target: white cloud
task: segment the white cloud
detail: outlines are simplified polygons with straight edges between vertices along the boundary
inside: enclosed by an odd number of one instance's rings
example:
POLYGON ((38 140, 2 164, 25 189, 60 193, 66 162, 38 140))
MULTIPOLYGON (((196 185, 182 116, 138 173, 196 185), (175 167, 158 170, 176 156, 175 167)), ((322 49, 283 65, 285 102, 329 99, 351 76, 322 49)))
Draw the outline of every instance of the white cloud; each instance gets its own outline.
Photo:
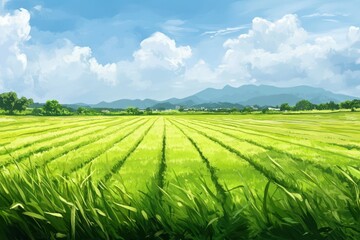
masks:
MULTIPOLYGON (((103 63, 95 56, 90 47, 77 45, 66 39, 61 39, 45 44, 30 41, 30 15, 27 10, 21 9, 9 14, 0 15, 0 91, 14 90, 21 94, 43 101, 52 98, 65 102, 74 102, 81 101, 90 102, 123 98, 145 97, 162 98, 185 94, 211 86, 220 87, 226 84, 238 85, 248 83, 281 85, 285 86, 307 84, 360 95, 360 30, 358 26, 337 30, 335 34, 314 34, 306 31, 301 25, 299 18, 295 15, 289 14, 275 21, 270 21, 263 18, 254 18, 250 27, 246 33, 222 42, 221 38, 206 38, 207 43, 201 49, 179 44, 172 38, 161 32, 156 32, 139 43, 138 49, 134 51, 131 59, 103 63), (214 55, 209 54, 220 48, 222 52, 217 51, 214 55), (215 54, 218 61, 211 59, 215 54)), ((224 35, 241 30, 241 26, 204 33, 215 36, 224 35)), ((166 23, 175 31, 180 31, 184 24, 182 20, 173 20, 166 23)))
POLYGON ((349 29, 348 34, 348 38, 351 44, 355 43, 359 41, 360 41, 360 29, 359 27, 351 26, 349 29))
POLYGON ((3 91, 15 90, 21 94, 25 94, 36 99, 57 98, 60 100, 76 99, 76 96, 81 96, 89 91, 93 91, 101 85, 116 85, 117 81, 117 68, 115 63, 103 64, 98 63, 97 59, 92 56, 91 48, 76 46, 68 40, 61 40, 49 45, 33 45, 26 43, 30 38, 30 13, 25 9, 20 9, 11 14, 0 15, 0 51, 1 55, 0 60, 0 89, 3 91), (85 90, 87 86, 93 85, 94 89, 85 90))
POLYGON ((206 63, 202 62, 189 69, 186 75, 195 80, 198 75, 198 81, 203 81, 199 75, 205 74, 208 79, 220 79, 224 84, 234 82, 235 85, 254 82, 261 84, 271 84, 287 86, 305 84, 323 87, 335 91, 343 91, 349 93, 355 93, 351 90, 360 83, 359 73, 360 69, 360 28, 352 26, 340 33, 348 38, 326 35, 313 35, 302 28, 299 20, 296 15, 289 14, 274 22, 258 17, 253 19, 251 28, 246 34, 242 34, 235 38, 229 39, 224 42, 225 53, 221 63, 212 69, 207 67, 206 63))
MULTIPOLYGON (((27 67, 28 61, 26 54, 20 49, 26 41, 30 39, 30 30, 31 28, 29 24, 30 15, 28 11, 24 9, 15 10, 14 14, 6 14, 3 16, 0 15, 0 51, 1 55, 0 60, 0 77, 3 86, 5 84, 4 80, 8 79, 9 81, 13 81, 17 78, 21 76, 27 67)), ((4 86, 0 87, 0 88, 4 88, 4 86)))
POLYGON ((172 83, 178 81, 185 67, 186 60, 192 56, 192 49, 188 46, 177 46, 175 41, 162 33, 156 32, 141 42, 138 50, 133 53, 133 59, 102 64, 93 56, 92 49, 86 46, 78 46, 66 39, 59 39, 48 44, 31 44, 27 42, 30 38, 30 14, 26 9, 20 9, 11 14, 0 15, 0 50, 1 54, 0 63, 0 90, 5 91, 14 90, 23 95, 42 101, 55 98, 63 102, 92 101, 99 101, 108 98, 107 92, 112 92, 112 96, 122 93, 129 97, 135 92, 148 91, 150 87, 155 92, 161 90, 165 86, 171 87, 172 83), (132 92, 126 89, 133 88, 132 92))
POLYGON ((323 21, 334 23, 338 23, 341 21, 334 19, 323 19, 323 21))
POLYGON ((181 35, 184 33, 191 33, 198 32, 198 30, 193 28, 192 28, 186 26, 186 22, 180 19, 170 19, 172 20, 167 20, 165 23, 161 24, 161 29, 162 27, 163 31, 171 34, 176 36, 181 35))
MULTIPOLYGON (((28 67, 24 75, 25 82, 22 85, 22 90, 25 94, 41 101, 54 98, 64 102, 74 101, 78 101, 83 98, 87 98, 98 89, 110 87, 117 83, 116 74, 116 64, 107 64, 105 65, 99 64, 96 58, 92 57, 92 53, 90 47, 80 47, 75 45, 66 39, 65 41, 60 41, 50 45, 31 46, 28 51, 28 55, 30 60, 28 67)), ((15 87, 13 84, 8 87, 15 87)), ((22 81, 20 78, 18 81, 22 81)))
POLYGON ((96 59, 95 58, 91 58, 89 61, 90 65, 90 70, 95 73, 97 74, 98 78, 103 80, 108 83, 112 85, 116 85, 117 81, 117 65, 114 63, 110 63, 103 65, 98 63, 96 59))
POLYGON ((243 50, 248 49, 263 49, 269 51, 273 51, 284 45, 288 45, 293 46, 298 45, 303 43, 307 37, 307 33, 300 25, 296 15, 289 14, 278 20, 274 22, 271 22, 265 19, 257 17, 253 19, 252 23, 252 27, 247 34, 241 34, 238 38, 234 39, 230 39, 223 44, 225 48, 235 49, 242 48, 243 50))
POLYGON ((216 79, 217 73, 214 72, 208 65, 205 61, 201 59, 195 65, 191 67, 185 72, 185 76, 184 76, 186 80, 193 80, 201 82, 217 82, 218 79, 216 79))
POLYGON ((35 10, 39 12, 42 11, 43 8, 42 5, 37 5, 33 7, 35 10))
POLYGON ((72 49, 71 53, 64 56, 63 57, 64 62, 69 64, 79 62, 87 62, 89 58, 91 55, 91 49, 88 47, 82 47, 76 46, 72 49))
POLYGON ((117 63, 118 77, 123 83, 128 82, 128 87, 137 89, 137 91, 143 91, 154 92, 164 94, 164 88, 172 88, 173 84, 180 79, 186 66, 186 60, 192 56, 192 51, 190 46, 177 46, 175 40, 160 32, 156 32, 149 37, 143 40, 140 44, 140 48, 133 53, 133 60, 121 61, 117 63))
POLYGON ((302 18, 322 18, 326 17, 324 18, 339 17, 344 17, 348 16, 348 14, 338 13, 319 12, 315 12, 317 13, 307 14, 309 15, 303 15, 302 18))
POLYGON ((202 34, 203 35, 210 35, 210 38, 214 38, 214 37, 227 35, 229 34, 238 32, 244 29, 246 29, 249 27, 246 25, 242 26, 234 27, 230 27, 223 29, 216 30, 212 31, 207 31, 202 34))
POLYGON ((6 4, 9 0, 1 0, 1 8, 0 9, 4 9, 6 4))
POLYGON ((338 16, 332 13, 321 13, 317 12, 317 13, 310 14, 302 16, 303 18, 307 18, 322 17, 333 17, 338 16))
POLYGON ((176 70, 183 66, 185 60, 191 57, 192 53, 190 46, 181 46, 177 47, 175 41, 164 34, 160 32, 156 32, 151 36, 143 40, 140 44, 140 49, 136 51, 133 55, 135 63, 141 68, 164 68, 170 70, 176 70))

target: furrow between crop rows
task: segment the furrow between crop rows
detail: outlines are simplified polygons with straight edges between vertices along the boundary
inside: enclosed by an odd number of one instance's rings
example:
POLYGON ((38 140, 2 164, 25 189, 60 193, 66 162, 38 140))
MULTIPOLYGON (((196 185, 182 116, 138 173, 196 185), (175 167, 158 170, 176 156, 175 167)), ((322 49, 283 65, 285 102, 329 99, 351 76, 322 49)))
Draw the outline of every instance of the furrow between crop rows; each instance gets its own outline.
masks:
MULTIPOLYGON (((258 146, 266 147, 266 145, 259 144, 260 143, 253 141, 255 140, 251 140, 251 138, 255 139, 254 135, 259 137, 264 139, 262 140, 265 141, 265 139, 270 139, 274 142, 278 142, 285 143, 284 146, 295 146, 298 148, 302 148, 311 150, 314 154, 319 152, 331 154, 331 156, 336 155, 338 159, 340 156, 341 158, 351 164, 351 163, 356 164, 359 160, 359 159, 345 154, 326 150, 315 147, 305 145, 300 143, 292 142, 274 137, 263 135, 259 133, 254 132, 254 131, 250 133, 237 128, 230 128, 229 130, 241 133, 242 138, 236 137, 239 139, 254 144, 258 144, 260 145, 258 146), (246 139, 245 136, 249 136, 246 139), (350 161, 350 159, 352 160, 354 161, 350 161)), ((215 124, 208 123, 208 124, 196 122, 192 121, 192 125, 193 124, 204 127, 205 126, 209 128, 210 128, 209 125, 213 125, 217 128, 216 131, 219 130, 223 132, 225 132, 226 127, 220 126, 219 126, 215 124)), ((269 148, 272 148, 269 150, 275 150, 274 146, 269 148)), ((233 134, 229 134, 233 137, 236 136, 233 134)), ((279 149, 278 151, 282 152, 283 151, 279 149)), ((289 154, 289 151, 285 153, 289 154)), ((327 159, 328 161, 332 159, 327 159)))
MULTIPOLYGON (((225 135, 239 140, 240 141, 245 141, 256 146, 269 150, 271 152, 275 152, 283 155, 289 158, 296 163, 300 163, 303 167, 306 166, 306 168, 312 167, 319 170, 319 174, 324 173, 329 174, 327 175, 332 176, 336 175, 341 181, 347 180, 343 178, 343 174, 339 173, 338 168, 333 168, 333 166, 323 163, 321 164, 309 159, 305 159, 302 157, 297 156, 289 151, 286 152, 274 147, 270 145, 260 144, 259 141, 256 141, 249 139, 242 138, 238 136, 224 131, 222 125, 221 128, 223 129, 214 128, 209 128, 207 123, 206 127, 210 129, 218 131, 225 135)), ((200 124, 199 126, 203 127, 205 126, 200 124)), ((358 178, 354 176, 354 180, 358 178)), ((237 129, 231 129, 233 131, 237 129)), ((313 170, 312 170, 312 172, 317 172, 313 170)), ((193 123, 196 125, 198 124, 193 123)))
POLYGON ((137 148, 147 134, 155 123, 155 120, 145 131, 141 136, 140 138, 130 150, 125 156, 115 163, 111 169, 111 171, 104 176, 103 181, 103 182, 107 182, 113 175, 117 173, 126 161, 137 148))
POLYGON ((120 123, 125 121, 114 120, 113 121, 99 122, 95 122, 89 126, 85 126, 81 125, 77 127, 73 128, 74 127, 66 127, 65 130, 51 132, 41 135, 31 136, 27 138, 23 138, 15 139, 18 141, 14 141, 7 145, 3 146, 4 150, 0 151, 0 155, 9 154, 7 153, 12 153, 17 150, 25 148, 39 143, 46 142, 53 139, 54 137, 59 138, 59 137, 67 135, 69 132, 80 131, 87 128, 105 125, 111 125, 115 123, 120 123))
POLYGON ((290 189, 296 192, 300 192, 302 191, 294 182, 290 183, 283 178, 279 178, 274 172, 270 171, 265 167, 261 164, 255 161, 249 157, 243 154, 238 150, 225 144, 220 140, 213 137, 203 132, 178 121, 175 121, 179 124, 187 128, 193 129, 219 145, 222 147, 235 154, 240 158, 246 161, 250 164, 267 178, 284 187, 288 189, 290 189))
MULTIPOLYGON (((166 126, 164 118, 163 121, 163 132, 162 141, 161 156, 161 160, 159 165, 159 169, 157 175, 158 183, 157 183, 159 188, 163 189, 165 185, 165 181, 166 163, 166 126)), ((161 194, 161 191, 160 192, 161 194)))
POLYGON ((63 121, 57 121, 51 124, 47 125, 34 125, 36 126, 31 125, 25 129, 20 128, 10 129, 2 132, 3 139, 20 137, 24 135, 35 134, 36 134, 49 131, 56 129, 60 129, 68 127, 71 127, 79 125, 84 125, 84 123, 89 124, 91 124, 95 122, 108 122, 112 120, 110 119, 102 119, 98 120, 93 119, 95 120, 85 120, 63 121), (7 137, 6 138, 7 135, 11 135, 7 137), (30 131, 26 130, 29 129, 30 131))
MULTIPOLYGON (((112 133, 125 128, 130 127, 137 126, 137 122, 138 122, 144 119, 138 119, 129 124, 114 126, 107 129, 99 131, 100 134, 97 135, 96 133, 89 136, 83 136, 62 146, 57 147, 41 153, 39 153, 33 156, 33 159, 29 160, 29 162, 23 160, 23 164, 26 164, 26 167, 33 169, 37 169, 41 167, 48 167, 48 164, 52 163, 52 162, 62 158, 67 158, 70 153, 76 154, 77 153, 90 144, 96 145, 98 141, 100 141, 105 137, 112 133)), ((64 167, 65 166, 61 166, 60 169, 64 167)), ((15 168, 15 166, 12 167, 15 168)))
POLYGON ((207 168, 209 172, 213 183, 221 200, 222 203, 224 203, 226 198, 226 192, 224 188, 219 182, 218 176, 217 176, 215 168, 212 167, 209 160, 205 157, 203 153, 194 140, 185 133, 183 129, 179 127, 171 121, 170 121, 176 128, 180 130, 180 131, 191 143, 197 151, 207 168))
POLYGON ((352 141, 348 138, 345 139, 341 138, 337 138, 335 139, 328 136, 326 138, 321 136, 324 134, 328 134, 330 132, 323 132, 319 135, 311 134, 307 134, 306 135, 304 131, 300 131, 294 132, 292 128, 288 129, 284 128, 282 125, 278 126, 266 126, 258 124, 259 125, 254 125, 242 123, 238 121, 221 120, 205 119, 196 119, 199 121, 203 122, 207 124, 209 123, 214 124, 219 126, 223 126, 226 128, 231 129, 231 127, 236 128, 240 128, 243 130, 248 130, 252 132, 256 129, 256 132, 260 133, 265 136, 276 136, 281 138, 300 139, 311 141, 316 141, 316 143, 320 143, 321 145, 328 144, 327 146, 330 148, 330 145, 335 145, 343 148, 350 149, 354 148, 360 150, 360 145, 357 146, 355 142, 352 141), (352 143, 351 147, 345 145, 337 144, 338 140, 345 140, 352 143))
MULTIPOLYGON (((91 136, 95 135, 104 131, 108 127, 114 126, 111 124, 107 124, 105 125, 100 125, 98 129, 95 125, 91 128, 87 127, 79 129, 77 132, 72 131, 70 132, 75 132, 69 135, 66 133, 59 136, 55 136, 55 138, 49 140, 55 140, 53 141, 46 141, 43 145, 39 145, 39 143, 32 148, 28 147, 19 149, 20 151, 19 153, 15 152, 11 153, 5 158, 3 156, 4 163, 0 166, 5 167, 15 162, 19 163, 26 159, 27 159, 37 154, 43 153, 56 148, 67 144, 67 143, 75 141, 79 139, 79 137, 86 139, 87 138, 91 139, 91 136)), ((117 123, 121 124, 124 122, 119 122, 117 123)), ((125 121, 125 125, 126 123, 129 121, 125 121)))
POLYGON ((141 126, 144 122, 141 121, 145 119, 138 119, 139 123, 131 124, 124 126, 116 126, 115 128, 109 129, 108 128, 106 132, 102 132, 100 136, 95 136, 95 139, 82 146, 74 151, 67 152, 66 154, 54 159, 51 161, 46 163, 46 167, 54 173, 63 175, 67 175, 72 169, 76 168, 76 166, 81 165, 83 161, 88 161, 88 159, 94 159, 94 156, 99 156, 104 154, 116 144, 120 142, 123 136, 128 132, 123 130, 129 128, 129 132, 137 128, 135 127, 141 126))

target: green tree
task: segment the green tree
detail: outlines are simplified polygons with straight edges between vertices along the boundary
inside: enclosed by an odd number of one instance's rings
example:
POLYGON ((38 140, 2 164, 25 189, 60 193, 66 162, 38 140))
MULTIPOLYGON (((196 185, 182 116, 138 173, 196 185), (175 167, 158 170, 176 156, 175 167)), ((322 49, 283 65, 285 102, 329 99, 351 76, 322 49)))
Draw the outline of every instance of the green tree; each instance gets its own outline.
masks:
POLYGON ((352 102, 351 107, 354 108, 360 108, 360 100, 359 99, 356 99, 352 100, 352 102))
POLYGON ((351 109, 352 107, 352 101, 348 100, 345 101, 340 103, 340 107, 343 109, 351 109))
POLYGON ((64 109, 60 103, 56 100, 48 100, 43 107, 44 115, 55 116, 66 115, 70 115, 70 112, 66 109, 64 109))
POLYGON ((97 114, 95 110, 90 108, 82 107, 78 107, 76 111, 77 114, 80 115, 95 115, 97 114))
POLYGON ((254 110, 250 107, 246 107, 242 109, 242 112, 247 113, 249 113, 253 111, 254 110))
POLYGON ((43 116, 44 115, 44 111, 43 108, 34 108, 32 111, 32 115, 39 116, 43 116))
POLYGON ((282 105, 281 103, 280 110, 283 111, 290 111, 291 110, 291 106, 287 103, 283 103, 282 105))
POLYGON ((21 112, 25 110, 29 105, 33 104, 33 100, 32 99, 28 99, 25 97, 18 98, 16 93, 14 92, 6 92, 8 93, 4 93, 0 94, 0 108, 5 110, 7 112, 12 115, 16 111, 21 112))
POLYGON ((316 104, 316 109, 319 110, 326 110, 328 107, 326 103, 321 103, 317 105, 316 104))
POLYGON ((234 112, 239 112, 239 109, 234 107, 230 109, 230 112, 236 113, 234 112))
POLYGON ((339 104, 337 104, 333 101, 329 101, 331 102, 327 103, 328 109, 331 110, 336 110, 340 108, 339 104))
POLYGON ((135 107, 128 107, 126 110, 126 112, 130 115, 139 115, 140 113, 139 109, 135 107))
POLYGON ((297 102, 295 106, 295 110, 310 110, 314 109, 314 103, 313 105, 310 101, 306 100, 302 100, 298 102, 297 102))
POLYGON ((144 113, 147 115, 152 115, 152 109, 149 107, 146 108, 144 113))

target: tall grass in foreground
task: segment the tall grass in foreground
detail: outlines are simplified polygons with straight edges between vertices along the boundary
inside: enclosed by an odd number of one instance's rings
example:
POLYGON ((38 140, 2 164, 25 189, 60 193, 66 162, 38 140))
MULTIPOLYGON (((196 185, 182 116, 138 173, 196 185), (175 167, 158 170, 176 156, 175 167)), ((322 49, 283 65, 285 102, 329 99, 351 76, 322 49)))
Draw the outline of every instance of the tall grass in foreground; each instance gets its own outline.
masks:
POLYGON ((148 192, 138 199, 134 199, 119 187, 109 188, 101 182, 97 183, 92 182, 92 175, 90 171, 87 177, 80 180, 52 176, 45 168, 27 172, 19 167, 17 174, 9 174, 4 168, 0 172, 0 239, 335 239, 360 239, 360 196, 359 181, 345 170, 340 169, 342 176, 327 177, 325 182, 318 182, 315 177, 307 173, 303 173, 311 183, 318 187, 313 192, 295 192, 275 183, 270 178, 267 184, 256 189, 249 189, 245 183, 238 182, 240 187, 225 191, 225 198, 212 191, 204 180, 195 193, 188 190, 186 186, 174 186, 180 190, 174 194, 155 186, 148 186, 148 192), (333 186, 336 191, 336 195, 322 190, 324 184, 333 186), (244 200, 240 203, 233 200, 234 195, 242 195, 244 200))

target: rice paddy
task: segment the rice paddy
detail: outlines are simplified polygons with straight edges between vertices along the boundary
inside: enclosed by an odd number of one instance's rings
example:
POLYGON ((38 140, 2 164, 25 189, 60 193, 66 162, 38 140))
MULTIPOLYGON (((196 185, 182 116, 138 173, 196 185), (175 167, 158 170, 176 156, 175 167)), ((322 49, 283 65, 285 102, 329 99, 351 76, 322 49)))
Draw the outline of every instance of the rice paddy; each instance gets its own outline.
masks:
POLYGON ((356 112, 338 112, 340 113, 288 114, 211 115, 92 117, 0 117, 0 239, 360 239, 360 114, 356 112))

